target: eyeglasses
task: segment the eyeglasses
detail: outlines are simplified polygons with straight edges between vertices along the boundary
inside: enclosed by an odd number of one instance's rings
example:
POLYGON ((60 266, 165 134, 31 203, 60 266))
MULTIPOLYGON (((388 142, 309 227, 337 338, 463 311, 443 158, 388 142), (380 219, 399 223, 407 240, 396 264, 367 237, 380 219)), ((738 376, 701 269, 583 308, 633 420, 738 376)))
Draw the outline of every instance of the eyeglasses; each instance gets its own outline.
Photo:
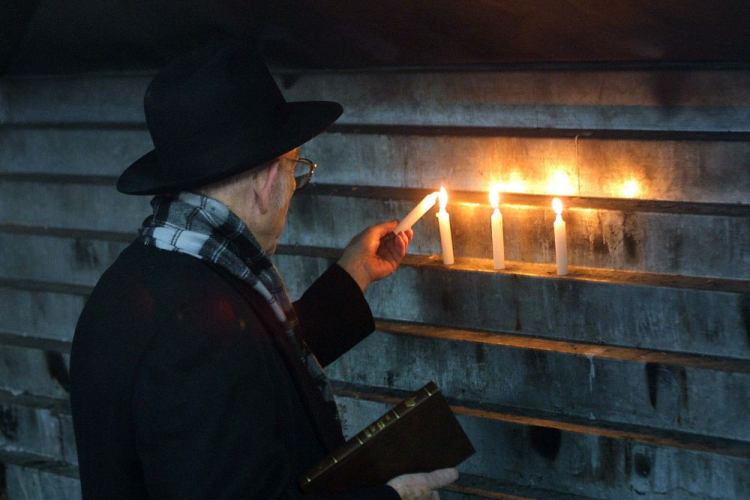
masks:
POLYGON ((287 159, 296 163, 294 171, 294 176, 296 184, 295 191, 298 191, 308 186, 314 172, 317 167, 317 164, 308 159, 299 157, 301 158, 295 159, 287 158, 287 159))

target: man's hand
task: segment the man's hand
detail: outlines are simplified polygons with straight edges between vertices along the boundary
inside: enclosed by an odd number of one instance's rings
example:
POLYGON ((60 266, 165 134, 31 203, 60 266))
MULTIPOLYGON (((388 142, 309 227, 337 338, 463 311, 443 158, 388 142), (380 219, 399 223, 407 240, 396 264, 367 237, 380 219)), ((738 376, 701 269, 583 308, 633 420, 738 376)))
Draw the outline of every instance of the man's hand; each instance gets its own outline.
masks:
POLYGON ((348 245, 338 263, 344 269, 350 274, 363 291, 373 282, 389 276, 395 271, 406 253, 409 244, 414 235, 411 229, 397 234, 392 233, 399 221, 390 221, 370 227, 355 237, 348 245))
POLYGON ((402 500, 439 500, 439 494, 436 490, 455 481, 458 477, 458 471, 454 468, 448 468, 446 469, 441 469, 428 473, 406 474, 390 480, 387 484, 396 490, 402 500))

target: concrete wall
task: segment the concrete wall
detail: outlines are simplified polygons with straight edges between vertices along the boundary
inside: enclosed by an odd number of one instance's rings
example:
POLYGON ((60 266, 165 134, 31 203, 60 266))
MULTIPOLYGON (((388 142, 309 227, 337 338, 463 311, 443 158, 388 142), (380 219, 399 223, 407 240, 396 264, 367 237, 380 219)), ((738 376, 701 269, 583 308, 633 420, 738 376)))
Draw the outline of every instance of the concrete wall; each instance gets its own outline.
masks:
MULTIPOLYGON (((432 211, 416 225, 413 248, 397 275, 367 291, 379 330, 330 368, 348 433, 354 434, 406 394, 433 379, 443 389, 479 452, 461 466, 462 478, 443 498, 577 498, 742 499, 750 489, 750 194, 750 71, 551 71, 501 72, 350 72, 277 75, 289 100, 326 99, 341 101, 347 111, 333 128, 305 147, 303 154, 319 162, 315 186, 295 197, 277 261, 293 295, 299 295, 360 228, 403 215, 426 193, 444 184, 451 189, 451 214, 457 260, 449 269, 442 265, 436 221, 432 211), (491 182, 523 181, 525 189, 503 197, 507 267, 503 272, 492 269, 487 191, 491 182), (563 278, 555 275, 551 194, 565 195, 571 274, 563 278), (633 198, 623 198, 623 183, 636 180, 641 190, 633 198), (555 171, 567 176, 567 186, 549 187, 555 171)), ((8 498, 79 498, 75 449, 68 402, 68 351, 77 316, 98 277, 126 245, 149 210, 148 199, 118 195, 113 186, 123 168, 151 147, 141 106, 147 75, 85 75, 77 77, 15 77, 0 81, 0 399, 0 459, 5 463, 8 498)))

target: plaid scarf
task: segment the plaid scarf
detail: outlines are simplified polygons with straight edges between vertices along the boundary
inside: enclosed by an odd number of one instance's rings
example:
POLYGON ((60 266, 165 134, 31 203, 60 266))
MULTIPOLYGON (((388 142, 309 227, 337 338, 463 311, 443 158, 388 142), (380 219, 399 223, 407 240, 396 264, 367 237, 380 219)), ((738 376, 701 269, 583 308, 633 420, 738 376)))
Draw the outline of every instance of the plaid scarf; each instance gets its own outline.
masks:
POLYGON ((321 391, 326 401, 333 402, 333 392, 329 381, 317 359, 304 342, 295 332, 298 323, 296 314, 284 284, 277 269, 262 249, 245 224, 226 206, 215 199, 191 192, 181 192, 176 196, 156 196, 152 199, 153 215, 146 218, 139 232, 138 240, 146 245, 187 254, 212 263, 221 267, 247 284, 264 297, 289 336, 292 344, 321 391))

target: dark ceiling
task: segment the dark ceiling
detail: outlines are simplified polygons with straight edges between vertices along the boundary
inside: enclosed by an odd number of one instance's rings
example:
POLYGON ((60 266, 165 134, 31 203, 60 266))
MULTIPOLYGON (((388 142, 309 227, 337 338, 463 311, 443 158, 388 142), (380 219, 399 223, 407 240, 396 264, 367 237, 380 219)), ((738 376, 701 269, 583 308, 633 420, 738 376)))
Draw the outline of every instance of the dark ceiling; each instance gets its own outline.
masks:
POLYGON ((298 68, 351 68, 407 66, 490 66, 564 64, 695 64, 747 65, 750 61, 750 0, 554 0, 544 1, 520 0, 67 0, 0 0, 0 73, 48 73, 121 70, 153 70, 180 53, 215 37, 253 37, 272 66, 298 68))

